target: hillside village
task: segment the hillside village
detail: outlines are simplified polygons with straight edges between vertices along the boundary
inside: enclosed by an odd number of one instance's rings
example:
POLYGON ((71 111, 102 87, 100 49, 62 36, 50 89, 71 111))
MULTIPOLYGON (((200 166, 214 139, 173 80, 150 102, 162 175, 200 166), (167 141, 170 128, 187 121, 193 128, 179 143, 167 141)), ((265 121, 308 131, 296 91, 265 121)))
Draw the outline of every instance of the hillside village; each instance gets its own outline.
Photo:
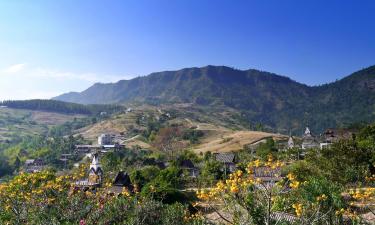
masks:
MULTIPOLYGON (((322 164, 315 165, 321 160, 335 160, 331 152, 340 152, 349 143, 357 141, 357 137, 363 137, 363 128, 328 128, 319 133, 307 127, 297 135, 284 135, 261 131, 244 130, 241 124, 222 123, 222 121, 194 113, 186 114, 183 108, 133 106, 114 112, 99 111, 94 120, 82 116, 73 122, 84 125, 71 130, 61 137, 62 132, 70 122, 55 126, 55 132, 46 142, 44 138, 31 140, 37 144, 32 147, 28 144, 21 144, 19 149, 11 150, 19 154, 11 156, 15 170, 9 179, 14 176, 29 180, 54 170, 65 186, 60 197, 84 195, 94 201, 97 197, 110 203, 112 198, 144 198, 186 204, 194 208, 188 220, 219 224, 240 219, 232 216, 237 209, 217 206, 217 201, 208 196, 218 196, 217 188, 237 196, 251 186, 255 193, 269 192, 276 196, 292 196, 300 192, 301 183, 312 174, 316 173, 313 168, 319 168, 322 164), (246 177, 250 181, 246 184, 236 184, 246 177), (222 180, 227 181, 229 186, 221 185, 222 180), (27 149, 36 147, 39 151, 32 151, 27 149)), ((265 210, 264 221, 278 221, 291 224, 309 219, 303 217, 298 204, 291 207, 265 210)), ((371 211, 372 199, 357 199, 350 188, 339 194, 351 204, 350 210, 354 210, 362 221, 371 221, 373 217, 371 211)), ((337 177, 334 171, 343 169, 334 164, 332 169, 332 175, 337 182, 345 184, 349 180, 364 179, 356 175, 351 178, 337 177)), ((371 196, 373 178, 366 173, 366 180, 359 191, 371 196)), ((351 220, 349 211, 345 211, 340 218, 343 224, 351 220)), ((269 199, 265 196, 259 195, 259 204, 267 203, 269 199)), ((318 213, 314 219, 325 220, 318 213)), ((324 195, 329 196, 329 192, 324 190, 324 195)), ((29 190, 34 193, 38 187, 29 190)), ((352 154, 350 151, 342 154, 352 154)))
POLYGON ((122 0, 12 1, 0 1, 0 225, 375 225, 375 0, 318 1, 274 1, 146 0, 126 1, 122 0))

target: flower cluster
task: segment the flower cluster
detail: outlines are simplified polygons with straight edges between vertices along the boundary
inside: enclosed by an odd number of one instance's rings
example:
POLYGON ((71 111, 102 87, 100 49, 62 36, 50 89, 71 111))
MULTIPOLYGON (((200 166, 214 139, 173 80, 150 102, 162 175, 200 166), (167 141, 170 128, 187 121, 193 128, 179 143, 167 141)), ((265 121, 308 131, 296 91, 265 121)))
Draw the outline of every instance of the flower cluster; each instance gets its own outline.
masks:
POLYGON ((297 216, 297 217, 301 217, 301 216, 303 212, 303 205, 300 203, 296 203, 292 205, 293 210, 294 209, 297 216))
POLYGON ((353 189, 349 191, 350 196, 355 200, 358 201, 369 201, 371 202, 375 200, 375 188, 373 187, 369 187, 367 188, 357 189, 353 189))
MULTIPOLYGON (((223 196, 224 195, 228 196, 232 195, 235 196, 242 193, 246 192, 251 185, 263 183, 261 179, 254 176, 254 171, 258 168, 263 166, 266 170, 271 172, 274 170, 280 169, 285 164, 279 160, 275 161, 270 154, 267 161, 264 162, 258 159, 248 163, 246 169, 246 173, 242 170, 238 170, 228 176, 230 177, 224 181, 219 181, 215 187, 209 189, 203 190, 197 190, 197 197, 202 200, 217 200, 219 196, 223 196)), ((275 172, 275 176, 279 176, 279 174, 275 172)))
POLYGON ((289 186, 293 189, 297 189, 300 185, 300 182, 296 180, 296 176, 294 174, 290 173, 287 175, 287 179, 288 178, 290 182, 289 186))
POLYGON ((0 208, 4 209, 6 213, 16 216, 19 218, 25 218, 28 212, 53 206, 58 198, 65 196, 70 185, 71 176, 62 176, 56 177, 53 172, 46 171, 30 174, 26 173, 22 173, 15 177, 10 181, 0 185, 0 208))
POLYGON ((267 160, 266 162, 262 162, 262 161, 258 159, 254 161, 248 163, 247 167, 247 171, 249 174, 253 173, 254 166, 256 168, 263 166, 268 167, 271 169, 275 169, 283 167, 285 164, 282 162, 278 160, 275 161, 272 155, 269 155, 267 160))
POLYGON ((200 212, 194 214, 190 214, 187 212, 185 212, 184 220, 187 221, 192 221, 202 219, 203 217, 202 213, 200 212))
POLYGON ((316 200, 319 202, 327 200, 328 197, 324 194, 321 195, 316 198, 316 200))

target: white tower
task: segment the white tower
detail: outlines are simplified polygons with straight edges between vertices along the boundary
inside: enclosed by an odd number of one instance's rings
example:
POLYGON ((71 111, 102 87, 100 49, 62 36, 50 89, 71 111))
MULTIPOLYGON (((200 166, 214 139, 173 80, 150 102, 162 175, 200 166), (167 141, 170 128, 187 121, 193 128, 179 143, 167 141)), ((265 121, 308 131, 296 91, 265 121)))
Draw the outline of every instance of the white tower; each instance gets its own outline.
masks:
POLYGON ((101 165, 99 161, 99 157, 98 153, 95 153, 93 156, 93 157, 92 161, 90 165, 89 176, 89 182, 95 184, 100 184, 102 183, 103 171, 101 165))
POLYGON ((290 136, 288 142, 288 148, 290 149, 295 147, 294 144, 294 142, 292 136, 290 136))

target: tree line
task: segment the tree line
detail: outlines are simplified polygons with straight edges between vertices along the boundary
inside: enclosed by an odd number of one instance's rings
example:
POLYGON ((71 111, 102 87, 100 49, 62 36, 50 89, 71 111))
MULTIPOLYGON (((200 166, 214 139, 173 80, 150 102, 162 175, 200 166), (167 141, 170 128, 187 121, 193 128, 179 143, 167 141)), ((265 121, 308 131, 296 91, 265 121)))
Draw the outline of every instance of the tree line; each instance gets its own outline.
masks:
POLYGON ((105 112, 109 114, 123 110, 123 106, 117 105, 84 105, 75 103, 71 103, 54 100, 38 99, 33 100, 12 100, 0 101, 0 106, 5 106, 11 108, 22 109, 37 110, 53 112, 72 114, 96 115, 102 113, 100 112, 105 112))

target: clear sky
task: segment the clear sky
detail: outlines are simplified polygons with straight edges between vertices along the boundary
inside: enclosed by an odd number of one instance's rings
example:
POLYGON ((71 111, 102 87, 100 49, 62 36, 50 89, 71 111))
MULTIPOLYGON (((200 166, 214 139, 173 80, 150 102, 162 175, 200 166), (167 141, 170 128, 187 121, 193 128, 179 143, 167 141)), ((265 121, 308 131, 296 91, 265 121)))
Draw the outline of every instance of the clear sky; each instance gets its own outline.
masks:
POLYGON ((311 85, 322 84, 339 79, 357 70, 375 64, 375 1, 319 0, 261 0, 255 1, 225 0, 104 0, 32 0, 0 0, 0 99, 14 99, 47 98, 69 91, 82 91, 95 82, 112 82, 158 71, 179 69, 187 67, 211 65, 225 65, 241 69, 255 68, 288 76, 297 81, 311 85))

